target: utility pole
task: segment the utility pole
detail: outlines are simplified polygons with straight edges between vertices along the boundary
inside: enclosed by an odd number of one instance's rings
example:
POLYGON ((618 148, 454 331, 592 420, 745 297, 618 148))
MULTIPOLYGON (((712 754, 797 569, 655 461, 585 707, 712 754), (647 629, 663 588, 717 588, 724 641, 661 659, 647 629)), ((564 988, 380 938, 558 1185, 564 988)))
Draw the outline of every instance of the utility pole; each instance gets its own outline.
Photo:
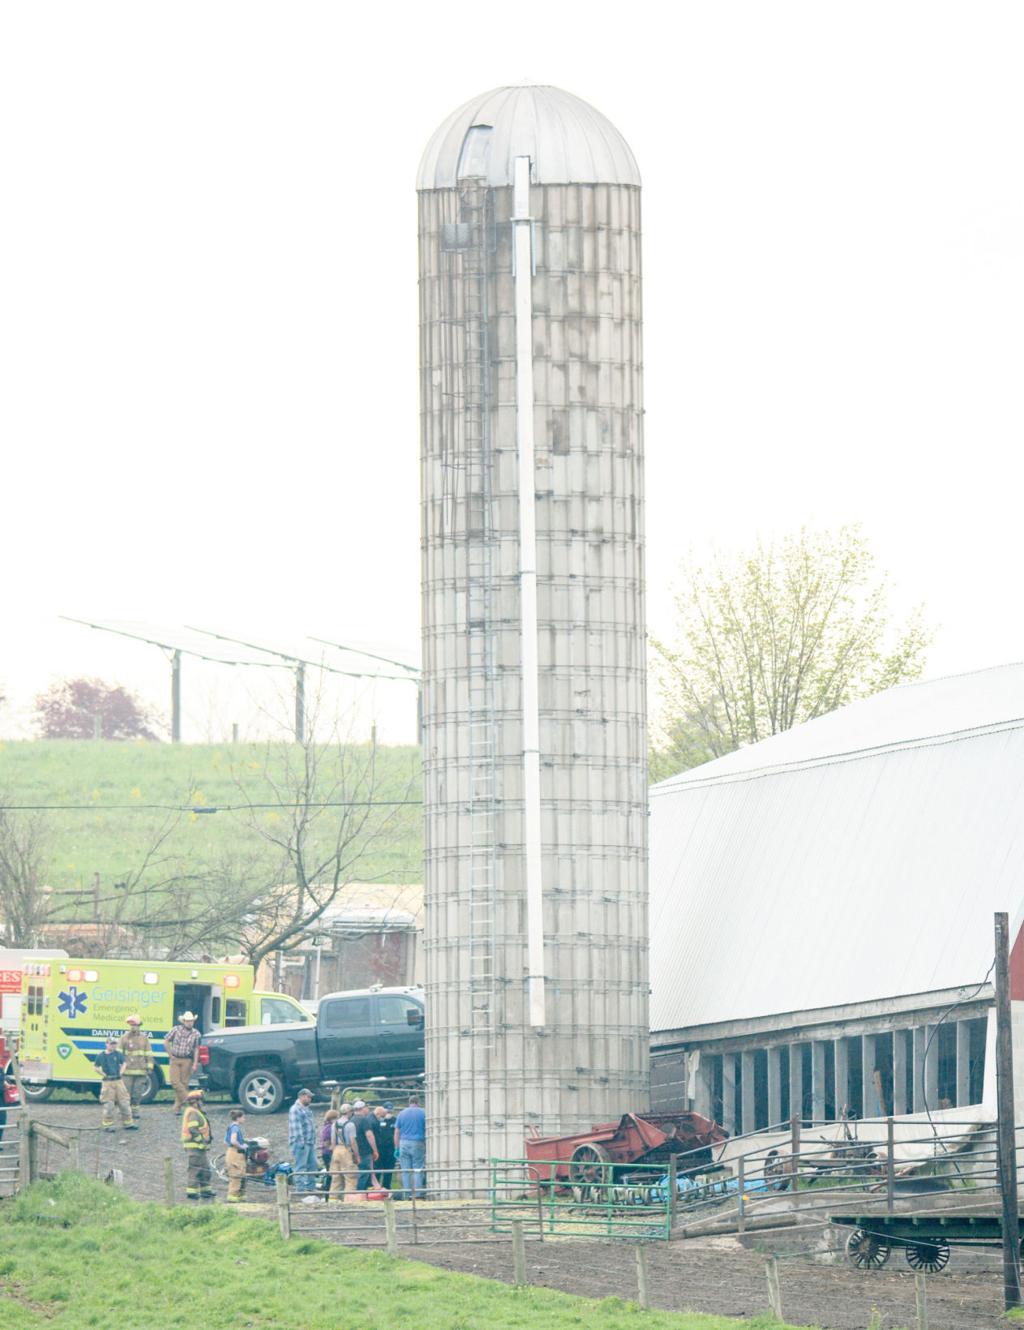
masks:
POLYGON ((1016 1158, 1015 1113, 1009 966, 1008 914, 998 911, 995 915, 995 979, 998 1166, 1002 1208, 1002 1230, 1004 1297, 1004 1308, 1008 1311, 1021 1305, 1020 1244, 1016 1158))

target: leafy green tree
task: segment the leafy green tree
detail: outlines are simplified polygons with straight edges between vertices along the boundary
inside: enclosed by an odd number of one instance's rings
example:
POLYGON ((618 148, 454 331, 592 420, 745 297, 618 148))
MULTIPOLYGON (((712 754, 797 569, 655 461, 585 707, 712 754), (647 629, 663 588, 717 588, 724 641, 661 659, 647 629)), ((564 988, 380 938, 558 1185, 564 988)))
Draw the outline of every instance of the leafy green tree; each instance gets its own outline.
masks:
POLYGON ((846 526, 836 532, 803 530, 774 543, 758 542, 750 552, 716 557, 708 564, 684 564, 677 604, 676 632, 671 642, 653 640, 653 669, 662 699, 660 731, 651 742, 651 778, 656 781, 800 724, 863 697, 921 676, 930 637, 919 608, 901 626, 894 625, 889 611, 887 577, 876 572, 874 558, 858 526, 846 526))

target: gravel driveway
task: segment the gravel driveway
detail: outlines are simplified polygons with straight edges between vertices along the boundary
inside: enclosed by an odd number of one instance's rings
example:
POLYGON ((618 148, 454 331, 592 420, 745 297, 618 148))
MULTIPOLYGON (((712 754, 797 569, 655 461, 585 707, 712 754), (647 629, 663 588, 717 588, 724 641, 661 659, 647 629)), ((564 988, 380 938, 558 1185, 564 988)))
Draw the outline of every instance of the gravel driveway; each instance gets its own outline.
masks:
MULTIPOLYGON (((170 1156, 174 1169, 177 1199, 184 1201, 185 1155, 180 1139, 181 1118, 174 1116, 172 1099, 142 1106, 139 1131, 105 1133, 100 1129, 101 1111, 97 1102, 84 1099, 77 1103, 40 1103, 25 1110, 33 1119, 59 1130, 78 1133, 81 1164, 83 1171, 103 1179, 116 1167, 122 1172, 125 1191, 136 1199, 159 1201, 165 1200, 164 1159, 170 1156)), ((262 1117, 249 1117, 244 1125, 248 1134, 268 1137, 272 1160, 291 1158, 287 1151, 287 1116, 283 1113, 262 1117)), ((232 1104, 214 1102, 206 1105, 212 1132, 211 1151, 220 1152, 232 1104)), ((42 1140, 38 1145, 40 1167, 44 1173, 58 1169, 65 1151, 42 1140)), ((215 1178, 214 1185, 220 1195, 226 1193, 226 1186, 215 1178)))

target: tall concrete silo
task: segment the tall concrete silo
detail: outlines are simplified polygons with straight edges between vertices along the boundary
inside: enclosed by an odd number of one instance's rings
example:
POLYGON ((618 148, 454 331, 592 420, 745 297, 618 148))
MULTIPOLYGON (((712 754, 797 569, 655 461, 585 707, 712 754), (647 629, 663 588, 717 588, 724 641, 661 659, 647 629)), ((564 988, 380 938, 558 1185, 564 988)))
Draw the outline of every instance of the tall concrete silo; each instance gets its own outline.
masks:
POLYGON ((592 107, 556 87, 521 86, 496 89, 455 110, 429 141, 419 173, 422 452, 423 728, 426 838, 426 938, 429 1155, 434 1168, 522 1155, 525 1133, 573 1131, 647 1102, 647 847, 640 218, 640 178, 633 156, 617 130, 592 107))

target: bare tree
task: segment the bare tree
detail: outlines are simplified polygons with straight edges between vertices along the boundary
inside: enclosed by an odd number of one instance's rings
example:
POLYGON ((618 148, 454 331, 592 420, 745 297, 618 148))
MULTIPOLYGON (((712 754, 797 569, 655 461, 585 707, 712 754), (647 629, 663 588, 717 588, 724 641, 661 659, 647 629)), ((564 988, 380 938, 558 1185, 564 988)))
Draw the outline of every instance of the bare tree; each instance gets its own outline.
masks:
POLYGON ((205 872, 187 867, 180 856, 167 850, 191 803, 191 793, 180 810, 170 810, 136 861, 114 881, 101 885, 98 873, 92 886, 52 893, 47 932, 72 950, 90 949, 104 955, 114 954, 140 937, 151 941, 158 936, 162 947, 165 934, 173 938, 175 906, 187 893, 189 885, 205 881, 205 872))
POLYGON ((419 816, 418 767, 412 755, 405 764, 390 750, 343 736, 338 724, 318 724, 319 699, 310 709, 310 731, 321 736, 303 743, 273 742, 241 748, 233 776, 239 804, 234 810, 223 809, 216 815, 239 819, 243 840, 214 864, 181 864, 161 883, 135 895, 129 925, 164 949, 169 958, 241 952, 254 966, 271 953, 296 950, 318 933, 323 916, 342 901, 345 885, 376 878, 381 862, 402 847, 419 816))
MULTIPOLYGON (((247 829, 266 848, 270 873, 246 901, 244 890, 235 897, 241 947, 255 966, 271 952, 292 950, 315 935, 319 921, 339 900, 343 887, 366 873, 372 859, 396 845, 402 838, 415 805, 416 769, 396 770, 388 754, 373 741, 359 744, 345 738, 334 724, 327 742, 310 739, 301 744, 265 744, 260 755, 261 786, 271 791, 270 808, 252 797, 253 781, 236 777, 236 787, 245 804, 243 819, 247 829)), ((310 734, 317 732, 315 708, 310 713, 310 734)))
POLYGON ((168 959, 190 958, 200 954, 228 954, 243 950, 243 939, 259 916, 263 895, 275 876, 259 846, 256 851, 186 872, 182 870, 159 891, 147 891, 131 923, 132 928, 152 942, 158 942, 168 959))
POLYGON ((0 917, 4 946, 30 947, 36 945, 39 932, 51 912, 52 898, 47 882, 50 858, 49 828, 43 812, 19 811, 10 807, 10 796, 0 793, 0 917))

